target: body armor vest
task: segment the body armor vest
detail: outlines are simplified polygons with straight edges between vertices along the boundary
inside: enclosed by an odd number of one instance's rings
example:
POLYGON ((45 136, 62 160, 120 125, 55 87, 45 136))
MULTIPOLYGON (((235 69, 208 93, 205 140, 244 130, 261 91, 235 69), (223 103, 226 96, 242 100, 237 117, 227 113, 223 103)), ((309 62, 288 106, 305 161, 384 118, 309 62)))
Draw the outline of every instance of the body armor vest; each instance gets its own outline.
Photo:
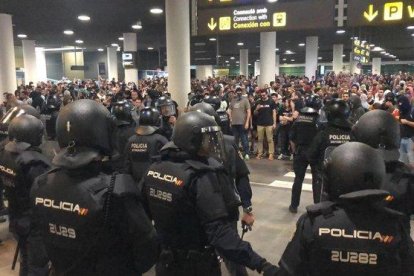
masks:
POLYGON ((133 271, 130 256, 132 256, 128 250, 128 242, 119 233, 119 228, 124 226, 121 222, 122 214, 112 215, 118 211, 112 206, 118 195, 134 183, 130 175, 121 175, 113 176, 92 172, 97 170, 84 168, 72 171, 61 169, 55 169, 46 174, 39 177, 36 188, 32 195, 32 200, 35 207, 35 211, 48 254, 57 273, 66 273, 70 275, 131 275, 133 271), (107 202, 107 198, 110 193, 112 199, 107 202), (114 187, 112 192, 110 186, 114 187))

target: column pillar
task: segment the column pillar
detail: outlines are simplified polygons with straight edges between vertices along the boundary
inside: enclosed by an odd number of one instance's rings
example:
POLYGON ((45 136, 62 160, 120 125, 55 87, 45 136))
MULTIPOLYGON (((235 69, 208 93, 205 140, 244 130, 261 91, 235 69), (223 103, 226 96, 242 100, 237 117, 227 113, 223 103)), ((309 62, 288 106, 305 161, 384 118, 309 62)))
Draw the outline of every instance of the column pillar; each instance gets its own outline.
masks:
POLYGON ((35 41, 33 40, 22 40, 23 59, 24 63, 25 80, 25 84, 27 84, 30 82, 36 82, 37 75, 36 72, 36 62, 35 45, 35 41))
POLYGON ((38 47, 35 48, 36 64, 36 82, 43 82, 47 81, 46 59, 45 55, 44 48, 38 47))
POLYGON ((5 14, 0 14, 0 101, 3 102, 3 93, 6 92, 13 93, 17 87, 16 73, 15 58, 14 45, 12 23, 12 19, 11 15, 5 14))
POLYGON ((362 69, 358 68, 358 62, 353 59, 353 54, 351 51, 350 56, 350 63, 349 61, 350 67, 350 73, 353 74, 360 74, 362 69))
POLYGON ((249 75, 248 70, 248 49, 240 49, 240 75, 248 76, 249 75))
POLYGON ((380 75, 381 73, 381 58, 379 57, 380 58, 376 57, 378 58, 373 58, 372 61, 372 74, 375 75, 380 75))
POLYGON ((275 52, 276 46, 276 32, 261 32, 260 35, 260 73, 259 86, 262 87, 266 84, 269 84, 270 82, 275 80, 275 68, 276 56, 275 52))
MULTIPOLYGON (((135 33, 124 33, 123 36, 124 40, 123 41, 124 48, 124 52, 132 52, 136 54, 137 52, 137 34, 135 33)), ((135 64, 135 68, 131 68, 125 69, 125 81, 126 83, 131 82, 138 83, 138 73, 137 64, 135 64)))
POLYGON ((316 79, 316 74, 318 58, 318 37, 314 36, 309 36, 311 37, 306 37, 306 47, 305 76, 310 79, 311 79, 313 75, 316 79))
POLYGON ((276 55, 275 66, 275 73, 278 77, 280 74, 280 55, 276 55))
POLYGON ((213 66, 211 65, 197 65, 196 68, 196 78, 199 80, 206 80, 210 77, 213 77, 213 66))
POLYGON ((254 66, 254 76, 256 76, 260 75, 260 61, 255 61, 254 66))
POLYGON ((187 95, 191 90, 190 53, 190 23, 189 0, 165 0, 166 12, 166 34, 167 54, 168 76, 168 90, 180 107, 184 107, 187 102, 187 95))
POLYGON ((108 74, 108 79, 111 80, 114 78, 116 80, 118 80, 118 75, 117 56, 117 48, 115 47, 107 47, 107 56, 108 74))
POLYGON ((342 44, 334 44, 333 47, 333 70, 335 74, 336 74, 340 73, 343 69, 343 51, 344 45, 342 44))

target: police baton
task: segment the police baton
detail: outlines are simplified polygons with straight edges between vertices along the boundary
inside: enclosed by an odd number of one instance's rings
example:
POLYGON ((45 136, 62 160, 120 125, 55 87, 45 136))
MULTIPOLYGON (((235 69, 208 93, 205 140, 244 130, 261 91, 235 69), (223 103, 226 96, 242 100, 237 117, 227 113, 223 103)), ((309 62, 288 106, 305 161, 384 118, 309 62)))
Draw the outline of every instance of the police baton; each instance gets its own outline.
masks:
POLYGON ((20 238, 19 240, 16 247, 13 260, 11 269, 14 270, 16 265, 17 260, 19 253, 19 251, 21 247, 21 244, 22 242, 20 238))
POLYGON ((242 222, 242 233, 241 237, 242 241, 245 234, 246 232, 247 234, 247 232, 252 230, 252 226, 247 224, 243 221, 242 222))

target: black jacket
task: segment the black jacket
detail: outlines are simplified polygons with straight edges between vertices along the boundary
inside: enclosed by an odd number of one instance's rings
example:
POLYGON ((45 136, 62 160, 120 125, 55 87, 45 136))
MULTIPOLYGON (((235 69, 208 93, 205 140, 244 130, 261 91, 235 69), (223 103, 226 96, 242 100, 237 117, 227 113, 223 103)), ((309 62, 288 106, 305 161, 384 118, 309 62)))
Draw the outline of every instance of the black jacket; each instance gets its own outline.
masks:
POLYGON ((414 251, 413 244, 408 231, 404 228, 400 213, 379 206, 378 199, 373 200, 368 197, 360 197, 356 203, 349 193, 341 199, 341 203, 325 202, 307 207, 307 212, 298 220, 296 232, 287 247, 279 263, 280 269, 278 275, 335 276, 357 276, 374 275, 378 276, 395 275, 412 275, 414 270, 414 251))

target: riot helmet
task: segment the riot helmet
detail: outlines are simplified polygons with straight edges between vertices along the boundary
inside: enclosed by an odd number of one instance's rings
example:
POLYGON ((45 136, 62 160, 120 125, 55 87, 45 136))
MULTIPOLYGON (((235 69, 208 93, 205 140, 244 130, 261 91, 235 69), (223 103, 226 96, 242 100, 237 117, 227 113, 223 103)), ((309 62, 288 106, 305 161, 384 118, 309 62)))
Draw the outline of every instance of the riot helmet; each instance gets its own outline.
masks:
POLYGON ((217 96, 207 96, 203 99, 203 103, 204 102, 212 106, 216 112, 221 106, 221 101, 219 97, 217 96))
POLYGON ((132 113, 133 108, 132 104, 128 101, 127 100, 123 100, 117 102, 113 104, 111 111, 111 114, 115 117, 115 121, 117 125, 117 126, 128 125, 132 123, 133 122, 132 113))
POLYGON ((44 128, 43 124, 40 119, 28 114, 23 114, 23 115, 15 117, 10 123, 8 130, 10 141, 18 143, 26 143, 32 146, 38 146, 42 143, 42 139, 44 128))
POLYGON ((301 108, 299 111, 300 114, 307 115, 318 115, 318 110, 310 107, 303 107, 305 108, 301 108))
POLYGON ((71 103, 65 106, 60 112, 58 116, 56 126, 57 140, 61 148, 66 148, 66 150, 60 152, 53 161, 55 165, 70 166, 80 166, 88 163, 100 155, 111 155, 113 148, 111 141, 111 135, 114 128, 114 121, 108 109, 95 101, 87 99, 83 99, 71 103), (77 155, 80 157, 77 161, 72 157, 77 155))
POLYGON ((174 102, 169 98, 165 96, 162 96, 156 101, 155 106, 160 112, 162 116, 167 117, 176 115, 176 108, 174 102))
POLYGON ((317 112, 322 106, 322 102, 319 96, 318 95, 310 94, 305 97, 305 106, 316 110, 317 112))
POLYGON ((139 126, 135 132, 139 135, 149 135, 153 133, 157 130, 160 125, 160 113, 157 108, 149 107, 144 107, 140 112, 139 122, 139 126))
POLYGON ((220 118, 218 114, 210 104, 203 102, 190 107, 189 110, 190 111, 196 111, 207 114, 207 115, 212 116, 218 125, 221 123, 220 118))
POLYGON ((324 176, 324 184, 330 200, 336 200, 341 197, 347 197, 358 198, 358 196, 369 193, 374 195, 383 195, 383 192, 379 190, 386 176, 385 164, 379 153, 376 150, 365 144, 357 142, 350 142, 341 145, 334 149, 329 157, 325 161, 323 174, 324 176), (369 192, 365 190, 370 190, 369 192))
POLYGON ((388 161, 397 160, 399 159, 400 135, 400 128, 398 123, 391 114, 383 110, 374 110, 364 114, 353 127, 352 132, 352 140, 366 144, 376 149, 378 149, 383 156, 384 160, 388 161))
POLYGON ((340 99, 332 99, 332 100, 328 102, 325 106, 325 112, 329 123, 331 123, 342 126, 350 126, 350 124, 347 120, 350 114, 350 109, 348 104, 344 101, 340 99))
POLYGON ((172 139, 175 145, 184 151, 194 156, 194 155, 206 157, 211 157, 223 161, 225 152, 224 149, 224 140, 220 128, 212 117, 206 114, 199 112, 192 111, 184 114, 179 117, 178 118, 175 125, 172 139))
POLYGON ((8 129, 9 125, 13 119, 22 115, 25 114, 31 115, 38 119, 40 119, 40 112, 32 106, 27 104, 23 104, 18 106, 17 106, 10 109, 2 118, 0 124, 0 136, 1 136, 5 137, 9 135, 8 133, 8 129))

